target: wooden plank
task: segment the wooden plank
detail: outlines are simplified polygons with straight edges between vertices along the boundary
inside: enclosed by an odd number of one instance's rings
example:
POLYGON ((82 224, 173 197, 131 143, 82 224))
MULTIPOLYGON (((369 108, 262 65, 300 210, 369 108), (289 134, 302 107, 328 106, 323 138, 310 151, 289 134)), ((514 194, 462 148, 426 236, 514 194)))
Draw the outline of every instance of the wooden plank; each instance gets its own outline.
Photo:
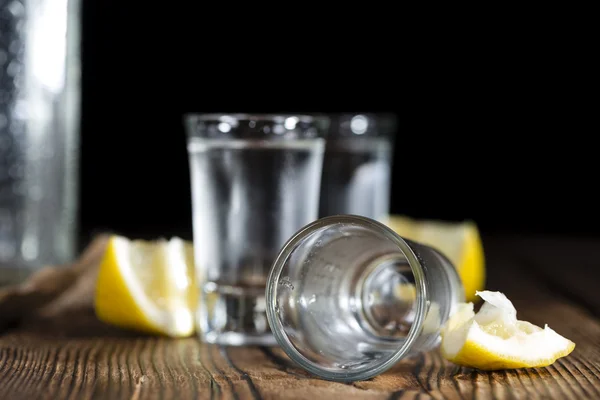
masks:
MULTIPOLYGON (((78 307, 64 307, 23 322, 19 327, 0 336, 0 399, 222 399, 305 399, 328 398, 384 399, 556 398, 567 399, 600 398, 600 322, 586 309, 578 305, 575 300, 556 293, 534 272, 526 270, 522 264, 524 247, 509 245, 501 241, 492 241, 485 244, 488 261, 489 289, 504 291, 517 307, 519 317, 542 326, 547 323, 558 332, 575 341, 577 346, 572 354, 547 368, 491 372, 480 372, 447 363, 436 350, 401 362, 388 372, 370 380, 346 384, 329 382, 315 378, 297 367, 277 348, 226 348, 199 343, 194 337, 178 340, 140 335, 111 327, 98 322, 86 301, 80 301, 78 307)), ((527 261, 535 266, 533 270, 546 267, 552 261, 534 256, 527 261)), ((82 297, 83 287, 72 291, 82 297)))
MULTIPOLYGON (((532 384, 541 393, 548 392, 552 395, 567 390, 563 397, 586 398, 600 398, 600 321, 589 311, 584 308, 572 298, 568 299, 564 297, 564 291, 556 292, 554 282, 548 282, 545 274, 540 274, 539 270, 556 270, 557 265, 564 266, 562 257, 550 258, 540 257, 540 243, 533 247, 538 256, 527 257, 527 263, 523 263, 524 250, 528 248, 526 241, 521 240, 518 246, 513 240, 487 242, 487 250, 490 254, 489 278, 488 289, 502 291, 511 299, 517 310, 519 319, 526 320, 543 327, 546 323, 553 329, 576 343, 576 348, 570 356, 557 361, 554 365, 547 368, 518 371, 533 377, 532 384)), ((561 253, 554 240, 548 240, 544 252, 561 253)))

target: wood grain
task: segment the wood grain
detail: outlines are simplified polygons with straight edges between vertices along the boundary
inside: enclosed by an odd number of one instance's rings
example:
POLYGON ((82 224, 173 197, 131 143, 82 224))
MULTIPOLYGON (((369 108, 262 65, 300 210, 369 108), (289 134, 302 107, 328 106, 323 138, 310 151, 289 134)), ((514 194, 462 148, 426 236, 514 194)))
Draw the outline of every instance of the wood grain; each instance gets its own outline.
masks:
POLYGON ((489 270, 488 289, 504 291, 517 307, 519 317, 542 326, 546 324, 577 343, 577 347, 571 355, 546 368, 490 372, 484 372, 458 367, 445 361, 436 350, 401 362, 389 371, 370 380, 348 384, 328 382, 316 378, 296 367, 279 348, 256 348, 222 347, 203 344, 192 338, 178 340, 145 336, 113 328, 97 321, 91 309, 85 305, 39 314, 34 318, 24 319, 19 327, 0 335, 0 399, 318 399, 323 398, 338 399, 523 399, 528 398, 584 399, 600 398, 600 323, 591 308, 579 304, 576 297, 569 294, 571 280, 564 280, 558 294, 554 289, 557 282, 548 278, 557 267, 547 267, 544 274, 538 273, 554 258, 550 257, 531 269, 526 265, 538 262, 536 256, 526 252, 527 246, 508 245, 506 241, 494 240, 485 244, 489 270))

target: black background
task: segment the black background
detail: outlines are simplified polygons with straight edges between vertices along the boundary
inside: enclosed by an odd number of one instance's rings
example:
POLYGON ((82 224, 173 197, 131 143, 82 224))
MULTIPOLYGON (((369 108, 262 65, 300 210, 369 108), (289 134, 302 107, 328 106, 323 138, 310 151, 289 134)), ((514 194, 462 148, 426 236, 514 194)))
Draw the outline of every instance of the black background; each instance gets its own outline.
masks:
POLYGON ((490 38, 467 42, 448 40, 445 35, 401 35, 397 24, 375 23, 378 28, 355 30, 351 24, 329 35, 312 31, 311 24, 267 18, 257 20, 195 9, 181 4, 141 9, 138 4, 99 0, 83 5, 83 75, 80 225, 85 236, 104 230, 145 237, 178 235, 191 238, 191 212, 188 165, 182 119, 184 112, 284 112, 387 111, 396 113, 400 124, 394 159, 391 211, 418 217, 476 221, 484 233, 594 235, 600 233, 597 189, 598 160, 594 137, 598 132, 592 98, 581 72, 586 64, 570 46, 556 41, 545 42, 490 38), (573 53, 567 56, 557 54, 557 48, 573 53), (365 36, 376 29, 375 38, 365 36))

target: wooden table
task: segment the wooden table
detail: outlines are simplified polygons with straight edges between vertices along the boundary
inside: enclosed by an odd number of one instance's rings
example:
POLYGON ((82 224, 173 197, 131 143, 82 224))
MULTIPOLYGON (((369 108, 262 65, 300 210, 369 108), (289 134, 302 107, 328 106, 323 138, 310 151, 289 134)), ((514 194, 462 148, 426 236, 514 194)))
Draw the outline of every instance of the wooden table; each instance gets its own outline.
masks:
POLYGON ((547 368, 484 372, 458 367, 444 361, 437 350, 400 363, 392 370, 371 380, 348 384, 327 382, 310 376, 296 367, 278 348, 227 348, 202 344, 193 338, 178 340, 143 336, 109 327, 97 321, 89 305, 25 320, 0 335, 0 399, 212 399, 316 399, 493 398, 530 398, 585 399, 600 398, 600 294, 600 239, 567 240, 556 238, 496 238, 484 239, 488 266, 488 289, 504 291, 517 307, 518 317, 542 326, 546 324, 575 342, 577 346, 573 353, 547 368))

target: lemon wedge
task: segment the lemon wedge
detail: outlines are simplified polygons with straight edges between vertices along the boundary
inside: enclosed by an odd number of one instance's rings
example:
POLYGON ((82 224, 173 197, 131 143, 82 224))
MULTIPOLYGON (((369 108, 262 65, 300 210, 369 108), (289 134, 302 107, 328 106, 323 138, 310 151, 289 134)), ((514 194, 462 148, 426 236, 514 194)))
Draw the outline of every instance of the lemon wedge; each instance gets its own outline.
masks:
POLYGON ((169 240, 161 239, 152 241, 132 240, 121 236, 113 235, 109 239, 100 267, 95 289, 94 306, 97 317, 102 321, 122 328, 174 337, 183 337, 191 335, 195 330, 194 318, 197 296, 194 277, 192 244, 176 237, 169 240))
POLYGON ((402 215, 390 215, 385 223, 401 236, 407 239, 430 246, 439 250, 455 265, 464 287, 466 301, 471 302, 477 301, 476 291, 485 289, 485 262, 483 246, 477 225, 473 221, 453 222, 410 218, 402 215))
POLYGON ((458 365, 483 370, 493 370, 523 368, 542 367, 550 365, 558 359, 571 353, 576 344, 557 333, 546 325, 543 329, 526 321, 518 321, 516 310, 510 300, 501 292, 484 291, 476 293, 485 301, 477 314, 474 313, 473 303, 463 303, 449 319, 441 331, 441 352, 444 358, 458 365))

